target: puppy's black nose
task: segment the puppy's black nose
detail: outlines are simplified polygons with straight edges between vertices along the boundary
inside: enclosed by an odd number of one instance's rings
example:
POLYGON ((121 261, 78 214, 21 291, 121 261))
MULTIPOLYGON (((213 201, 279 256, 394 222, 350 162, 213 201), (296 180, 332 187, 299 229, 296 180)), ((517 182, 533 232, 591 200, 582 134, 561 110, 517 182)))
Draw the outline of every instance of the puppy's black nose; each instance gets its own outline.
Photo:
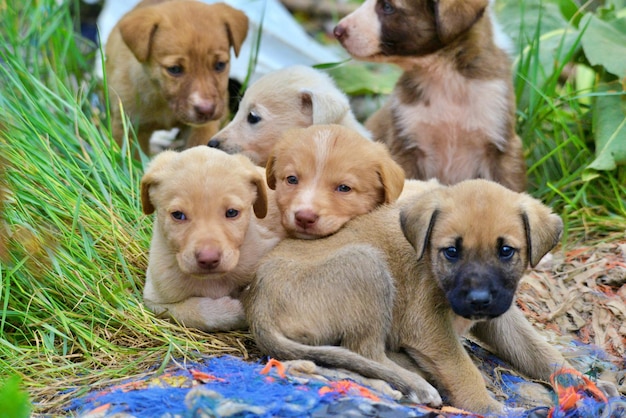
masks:
POLYGON ((208 147, 217 148, 219 149, 221 141, 221 140, 217 138, 213 138, 207 143, 208 147))
POLYGON ((492 301, 491 293, 485 289, 476 289, 469 292, 467 296, 467 301, 472 308, 473 309, 478 312, 486 310, 488 308, 492 301))

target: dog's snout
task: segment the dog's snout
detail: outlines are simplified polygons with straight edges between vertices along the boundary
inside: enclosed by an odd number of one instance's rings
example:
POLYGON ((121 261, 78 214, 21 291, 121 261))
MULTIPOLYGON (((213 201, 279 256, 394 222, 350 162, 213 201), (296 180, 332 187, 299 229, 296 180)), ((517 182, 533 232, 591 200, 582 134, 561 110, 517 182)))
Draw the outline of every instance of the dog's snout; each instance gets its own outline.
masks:
POLYGON ((221 140, 218 138, 212 138, 207 144, 208 147, 215 148, 220 148, 221 140))
POLYGON ((212 269, 216 268, 219 264, 221 259, 221 255, 219 251, 214 249, 204 249, 196 252, 196 261, 199 266, 204 269, 212 269))
POLYGON ((319 217, 316 213, 310 210, 298 210, 294 215, 296 223, 298 226, 304 229, 309 228, 314 225, 317 221, 319 217))
POLYGON ((333 33, 336 39, 341 40, 346 34, 346 30, 342 25, 338 25, 334 27, 333 33))
POLYGON ((194 110, 198 116, 207 118, 211 118, 215 112, 216 107, 214 102, 205 100, 194 104, 194 110))
POLYGON ((486 289, 476 289, 469 292, 467 296, 467 301, 474 310, 479 312, 484 310, 488 308, 492 301, 492 296, 490 291, 486 289))

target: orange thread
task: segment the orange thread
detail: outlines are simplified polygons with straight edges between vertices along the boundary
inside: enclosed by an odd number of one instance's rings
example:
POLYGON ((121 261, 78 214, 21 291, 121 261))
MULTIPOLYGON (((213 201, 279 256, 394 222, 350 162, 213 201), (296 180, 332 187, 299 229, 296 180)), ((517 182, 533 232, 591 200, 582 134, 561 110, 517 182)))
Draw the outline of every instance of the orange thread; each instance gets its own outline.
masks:
POLYGON ((285 367, 281 362, 275 359, 272 358, 268 360, 268 361, 264 368, 259 372, 262 374, 268 374, 273 367, 275 367, 278 374, 281 378, 286 378, 285 367))

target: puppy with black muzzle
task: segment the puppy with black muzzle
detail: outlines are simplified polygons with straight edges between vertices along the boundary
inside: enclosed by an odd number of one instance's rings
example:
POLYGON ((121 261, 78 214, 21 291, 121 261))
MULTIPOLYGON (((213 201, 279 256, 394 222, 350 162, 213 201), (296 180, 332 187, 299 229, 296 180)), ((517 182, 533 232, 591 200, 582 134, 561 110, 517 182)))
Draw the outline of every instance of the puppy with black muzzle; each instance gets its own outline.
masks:
POLYGON ((243 300, 252 333, 262 351, 278 359, 307 359, 323 365, 351 370, 371 378, 383 379, 420 402, 438 405, 442 401, 437 391, 421 377, 397 366, 387 355, 404 352, 422 370, 431 383, 447 395, 452 405, 478 413, 503 413, 503 406, 489 395, 481 374, 463 347, 459 337, 468 333, 489 346, 496 354, 530 378, 547 381, 553 371, 568 364, 561 354, 542 339, 512 302, 519 281, 529 264, 533 266, 557 244, 562 231, 562 220, 545 206, 527 194, 517 193, 488 180, 468 180, 453 186, 440 186, 393 206, 386 206, 354 219, 333 235, 313 241, 287 239, 282 242, 261 261, 256 276, 243 300))
POLYGON ((386 62, 397 65, 404 71, 386 103, 366 121, 365 125, 372 133, 374 139, 387 144, 396 160, 406 172, 408 178, 425 179, 436 178, 446 185, 472 178, 483 178, 496 181, 516 191, 524 191, 526 187, 526 168, 521 141, 515 131, 516 112, 510 59, 503 48, 496 44, 493 23, 489 14, 488 0, 366 0, 359 8, 342 19, 334 29, 335 36, 351 56, 361 61, 386 62))

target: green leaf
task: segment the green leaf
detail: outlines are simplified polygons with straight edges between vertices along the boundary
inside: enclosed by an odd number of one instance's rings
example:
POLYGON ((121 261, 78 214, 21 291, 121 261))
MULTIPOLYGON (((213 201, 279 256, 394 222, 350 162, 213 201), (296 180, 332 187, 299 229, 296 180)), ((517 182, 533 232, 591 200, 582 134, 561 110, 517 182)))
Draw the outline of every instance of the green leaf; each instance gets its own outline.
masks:
POLYGON ((20 380, 17 376, 13 376, 5 381, 3 385, 0 388, 0 418, 27 418, 30 414, 30 404, 27 393, 20 388, 20 380))
POLYGON ((374 94, 390 94, 401 72, 399 68, 389 65, 378 65, 374 66, 368 63, 356 62, 351 62, 347 64, 336 66, 328 71, 339 87, 349 95, 374 94))
POLYGON ((618 83, 612 83, 610 86, 606 85, 599 87, 598 91, 617 93, 613 95, 601 95, 596 98, 593 110, 593 126, 595 134, 596 150, 596 158, 588 167, 588 169, 599 170, 614 170, 618 164, 626 164, 626 93, 620 87, 618 83))
POLYGON ((581 22, 581 27, 588 26, 582 39, 582 44, 585 54, 591 65, 601 65, 610 73, 615 75, 621 78, 626 77, 626 18, 619 19, 609 22, 604 21, 593 15, 586 15, 581 22))

